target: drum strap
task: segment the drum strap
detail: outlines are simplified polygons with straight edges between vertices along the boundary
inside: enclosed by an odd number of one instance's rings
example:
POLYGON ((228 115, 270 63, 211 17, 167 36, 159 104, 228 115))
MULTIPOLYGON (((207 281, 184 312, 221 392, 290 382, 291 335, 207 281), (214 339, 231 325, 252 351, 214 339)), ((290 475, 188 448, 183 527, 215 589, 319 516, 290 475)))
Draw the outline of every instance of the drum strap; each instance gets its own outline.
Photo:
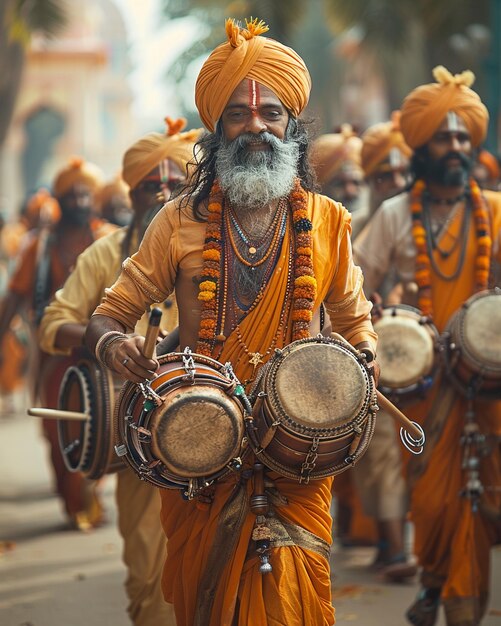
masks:
POLYGON ((271 547, 276 548, 288 546, 295 546, 315 552, 327 560, 330 558, 330 547, 328 543, 302 527, 274 516, 267 518, 267 524, 271 532, 271 547))
POLYGON ((242 481, 225 504, 218 518, 218 524, 213 543, 207 561, 207 565, 200 581, 197 599, 197 604, 193 626, 206 626, 210 623, 210 619, 217 586, 220 582, 222 573, 234 554, 244 522, 249 511, 249 500, 246 485, 246 481, 242 481))
MULTIPOLYGON (((439 388, 424 424, 424 428, 426 435, 426 442, 422 454, 413 456, 409 461, 408 468, 408 484, 411 491, 419 477, 423 475, 427 468, 432 453, 442 434, 443 428, 451 409, 457 394, 454 388, 449 384, 444 384, 443 391, 439 388)), ((438 383, 440 386, 441 382, 439 379, 438 383)))

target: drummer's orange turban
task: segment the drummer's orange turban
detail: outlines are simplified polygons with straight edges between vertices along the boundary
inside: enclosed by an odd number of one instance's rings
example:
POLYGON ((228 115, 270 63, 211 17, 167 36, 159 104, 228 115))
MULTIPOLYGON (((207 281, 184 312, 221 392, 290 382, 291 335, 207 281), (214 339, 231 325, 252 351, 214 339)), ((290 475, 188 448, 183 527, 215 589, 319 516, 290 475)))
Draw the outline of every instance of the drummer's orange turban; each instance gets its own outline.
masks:
POLYGON ((477 146, 481 143, 486 134, 489 116, 486 108, 481 101, 477 93, 470 88, 475 78, 474 74, 468 70, 453 76, 444 66, 438 66, 432 71, 437 82, 420 86, 413 90, 405 99, 402 107, 400 124, 402 132, 407 143, 413 149, 422 146, 428 142, 439 127, 449 111, 456 113, 464 122, 470 134, 472 145, 477 146))
POLYGON ((361 169, 361 158, 362 140, 357 136, 350 124, 343 124, 340 133, 332 133, 321 135, 313 142, 311 154, 311 162, 316 174, 319 183, 322 184, 329 182, 338 171, 340 171, 348 162, 353 167, 361 169))
POLYGON ((307 104, 311 88, 311 81, 309 73, 303 60, 294 50, 272 39, 260 36, 269 29, 263 22, 256 19, 252 21, 246 20, 246 28, 240 28, 233 19, 228 19, 225 24, 228 41, 218 46, 204 63, 197 80, 195 90, 195 102, 204 125, 213 132, 217 122, 236 87, 246 78, 252 79, 264 85, 273 91, 288 110, 297 118, 307 104))
POLYGON ((53 192, 57 199, 64 195, 76 184, 81 183, 85 184, 94 192, 100 188, 103 182, 103 173, 95 164, 85 161, 79 157, 72 157, 65 168, 61 169, 55 178, 53 185, 53 192))
POLYGON ((167 126, 165 134, 153 132, 146 135, 131 146, 125 153, 123 158, 122 177, 131 189, 135 188, 142 179, 165 159, 170 159, 176 163, 184 173, 186 165, 193 157, 193 148, 201 133, 201 129, 192 130, 185 132, 181 132, 186 124, 186 120, 182 118, 175 121, 166 116, 165 121, 167 126))
POLYGON ((29 218, 32 222, 36 222, 40 221, 45 224, 55 223, 61 218, 61 210, 59 204, 56 199, 52 196, 48 190, 44 188, 41 188, 28 199, 26 206, 26 212, 29 218))
POLYGON ((392 149, 396 148, 407 158, 411 157, 412 151, 405 141, 400 129, 400 111, 393 111, 391 121, 373 125, 366 130, 362 136, 362 146, 361 157, 362 167, 366 176, 370 176, 377 168, 388 156, 392 149))

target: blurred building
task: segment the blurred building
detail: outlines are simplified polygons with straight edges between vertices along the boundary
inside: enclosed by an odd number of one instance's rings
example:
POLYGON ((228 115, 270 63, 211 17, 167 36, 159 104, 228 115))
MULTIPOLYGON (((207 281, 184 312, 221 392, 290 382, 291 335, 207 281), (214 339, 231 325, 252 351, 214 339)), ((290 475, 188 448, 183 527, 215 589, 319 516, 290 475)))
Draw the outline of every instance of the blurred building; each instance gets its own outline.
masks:
POLYGON ((78 155, 97 163, 110 178, 120 169, 122 153, 137 136, 131 113, 132 94, 127 79, 130 68, 125 25, 121 13, 111 0, 67 0, 69 23, 56 39, 34 38, 28 51, 22 86, 5 146, 0 171, 0 184, 5 210, 9 215, 16 211, 26 196, 42 185, 50 186, 55 173, 72 155, 78 155))

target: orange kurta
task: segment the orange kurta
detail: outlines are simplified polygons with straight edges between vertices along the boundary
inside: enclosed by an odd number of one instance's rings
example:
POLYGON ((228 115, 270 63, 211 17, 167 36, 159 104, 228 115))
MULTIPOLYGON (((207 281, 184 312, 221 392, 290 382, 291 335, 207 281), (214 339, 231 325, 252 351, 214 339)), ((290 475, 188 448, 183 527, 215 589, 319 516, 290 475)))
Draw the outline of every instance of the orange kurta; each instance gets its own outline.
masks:
MULTIPOLYGON (((177 491, 162 490, 162 520, 168 540, 168 555, 164 573, 164 592, 167 600, 174 602, 178 626, 232 626, 236 612, 240 625, 256 626, 266 623, 281 623, 290 626, 328 626, 334 623, 334 612, 331 603, 328 553, 293 545, 271 549, 272 574, 259 574, 257 557, 247 554, 255 516, 249 512, 248 503, 253 480, 245 471, 218 482, 211 504, 183 500, 177 491), (219 558, 216 586, 212 594, 208 591, 215 576, 211 548, 221 533, 220 525, 224 518, 228 526, 221 546, 229 553, 219 558)), ((180 313, 181 346, 195 347, 201 305, 197 300, 197 279, 200 275, 205 224, 193 220, 186 208, 179 212, 174 200, 159 213, 145 235, 139 251, 125 266, 125 270, 95 313, 111 316, 130 328, 135 318, 153 298, 163 298, 175 287, 180 313)), ((313 262, 318 285, 317 307, 324 300, 334 328, 354 344, 365 340, 374 345, 375 339, 369 316, 370 306, 363 295, 360 271, 353 265, 351 254, 349 216, 343 207, 322 196, 308 194, 308 207, 313 226, 313 262)), ((267 476, 279 495, 274 505, 281 520, 300 526, 328 547, 331 540, 330 504, 332 479, 316 480, 305 486, 269 472, 267 476)), ((271 355, 269 348, 279 323, 282 299, 287 285, 288 247, 285 241, 275 270, 261 301, 240 324, 241 335, 248 351, 271 355)), ((244 380, 253 372, 244 347, 233 332, 224 343, 222 352, 213 355, 223 362, 230 360, 239 379, 244 380)), ((290 342, 290 322, 284 343, 290 342)), ((248 458, 246 469, 253 463, 248 458)))

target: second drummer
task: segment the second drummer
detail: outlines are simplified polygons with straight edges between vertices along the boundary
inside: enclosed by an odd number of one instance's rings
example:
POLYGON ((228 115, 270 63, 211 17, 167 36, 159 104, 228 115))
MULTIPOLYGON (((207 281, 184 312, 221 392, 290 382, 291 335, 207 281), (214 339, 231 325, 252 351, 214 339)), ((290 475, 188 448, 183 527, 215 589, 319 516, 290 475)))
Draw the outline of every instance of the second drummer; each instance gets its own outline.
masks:
MULTIPOLYGON (((414 180, 411 191, 384 202, 354 244, 354 255, 364 272, 367 296, 378 289, 386 273, 395 268, 402 285, 403 302, 418 307, 423 315, 431 318, 439 332, 443 332, 450 318, 472 294, 488 288, 492 259, 501 260, 501 193, 481 191, 471 175, 474 152, 487 134, 488 114, 478 95, 470 88, 474 78, 470 71, 453 77, 443 66, 433 71, 437 82, 418 87, 407 96, 402 106, 401 129, 407 144, 415 150, 411 167, 414 180)), ((467 490, 467 473, 463 470, 465 433, 463 429, 467 411, 474 412, 474 426, 487 437, 501 433, 501 402, 482 403, 477 401, 470 404, 442 378, 438 377, 426 399, 406 409, 407 415, 424 424, 425 431, 439 436, 429 438, 423 457, 409 466, 409 480, 412 488, 411 513, 415 528, 415 550, 422 568, 420 594, 406 614, 411 624, 433 626, 442 602, 448 626, 472 626, 479 624, 486 609, 489 587, 489 554, 492 543, 499 539, 499 528, 481 514, 474 512, 476 495, 467 490)), ((501 459, 495 447, 480 460, 480 480, 485 489, 480 501, 497 511, 501 510, 501 459)))
MULTIPOLYGON (((40 342, 43 349, 52 354, 69 354, 72 348, 81 346, 88 320, 101 299, 105 289, 111 285, 119 273, 122 260, 136 250, 146 227, 176 186, 185 179, 186 163, 193 157, 193 145, 200 131, 180 132, 183 122, 167 120, 166 134, 150 133, 133 144, 124 155, 122 176, 129 186, 134 216, 131 225, 103 238, 90 247, 79 257, 75 269, 47 309, 40 325, 40 342)), ((116 493, 119 529, 124 541, 123 558, 128 570, 126 589, 129 600, 128 613, 135 626, 175 626, 172 606, 164 602, 161 591, 160 582, 165 550, 165 540, 160 523, 160 500, 157 489, 139 480, 131 470, 118 472, 116 493)), ((164 309, 162 328, 170 332, 177 323, 177 306, 171 298, 164 309)), ((137 325, 136 331, 145 334, 146 315, 144 321, 137 325)))

